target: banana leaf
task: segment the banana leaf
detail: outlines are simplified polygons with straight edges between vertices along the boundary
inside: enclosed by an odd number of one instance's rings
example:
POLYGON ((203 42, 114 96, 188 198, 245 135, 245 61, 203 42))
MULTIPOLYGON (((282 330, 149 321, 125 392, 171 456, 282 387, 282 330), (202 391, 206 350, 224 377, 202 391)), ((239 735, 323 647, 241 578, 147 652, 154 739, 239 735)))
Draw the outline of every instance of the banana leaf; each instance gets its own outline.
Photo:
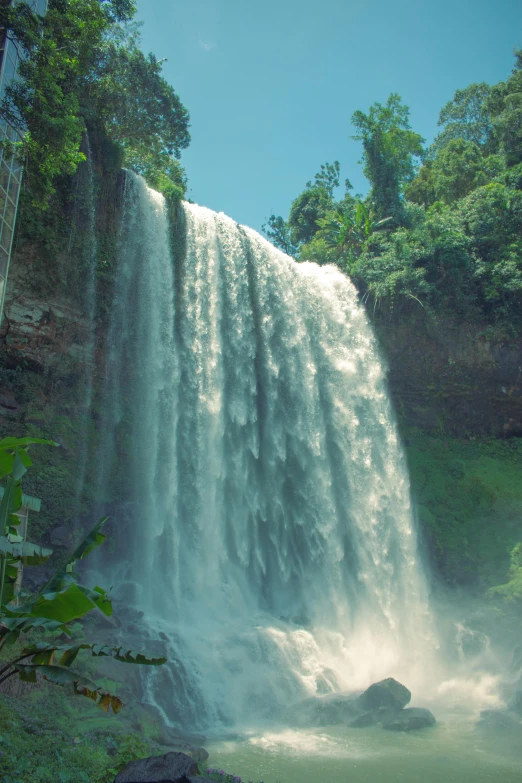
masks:
POLYGON ((22 681, 36 683, 38 673, 46 680, 56 685, 63 686, 70 686, 74 694, 84 696, 90 699, 101 709, 107 713, 111 707, 114 713, 118 713, 123 706, 122 700, 115 695, 105 690, 88 678, 82 677, 68 668, 57 665, 31 664, 18 663, 13 666, 22 681))

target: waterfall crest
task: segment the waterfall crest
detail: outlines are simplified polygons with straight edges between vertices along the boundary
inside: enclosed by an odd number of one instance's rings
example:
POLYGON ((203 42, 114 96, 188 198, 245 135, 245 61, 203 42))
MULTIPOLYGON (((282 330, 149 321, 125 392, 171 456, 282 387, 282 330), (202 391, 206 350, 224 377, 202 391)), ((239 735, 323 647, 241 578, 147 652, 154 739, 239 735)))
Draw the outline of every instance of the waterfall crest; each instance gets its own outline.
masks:
POLYGON ((419 564, 407 473, 385 385, 385 375, 373 333, 351 281, 334 267, 295 262, 255 233, 223 215, 192 204, 183 204, 186 227, 186 253, 174 263, 165 200, 130 173, 127 178, 119 264, 108 341, 105 399, 107 441, 103 473, 118 456, 115 433, 125 432, 135 521, 124 533, 128 556, 121 582, 133 588, 133 602, 146 613, 151 633, 164 639, 170 664, 146 674, 148 699, 173 723, 203 727, 240 724, 273 718, 286 705, 308 695, 365 687, 380 677, 405 675, 408 680, 430 642, 431 624, 424 581, 419 564))

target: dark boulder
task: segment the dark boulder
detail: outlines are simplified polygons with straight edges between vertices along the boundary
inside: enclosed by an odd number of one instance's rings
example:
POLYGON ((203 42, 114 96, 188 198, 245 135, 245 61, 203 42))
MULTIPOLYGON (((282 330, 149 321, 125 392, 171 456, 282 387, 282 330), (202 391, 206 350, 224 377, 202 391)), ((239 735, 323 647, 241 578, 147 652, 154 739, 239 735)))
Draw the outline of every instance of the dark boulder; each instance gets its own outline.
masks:
POLYGON ((52 545, 57 546, 69 548, 72 546, 72 540, 73 530, 71 525, 63 525, 53 529, 51 532, 50 539, 52 545))
POLYGON ((356 707, 364 712, 374 710, 380 708, 389 708, 399 710, 403 709, 411 700, 411 692, 403 685, 392 678, 388 678, 372 685, 362 694, 358 697, 355 703, 356 707))
POLYGON ((480 713, 480 720, 478 724, 478 728, 507 729, 513 729, 520 730, 521 726, 521 720, 514 714, 506 710, 485 710, 480 713))
POLYGON ((393 715, 383 718, 380 722, 384 729, 396 731, 409 731, 422 729, 427 727, 434 726, 436 722, 434 715, 428 709, 420 708, 409 708, 398 711, 393 715))
POLYGON ((151 757, 130 762, 116 777, 114 783, 174 783, 198 774, 197 764, 192 758, 181 752, 171 752, 161 756, 151 757))

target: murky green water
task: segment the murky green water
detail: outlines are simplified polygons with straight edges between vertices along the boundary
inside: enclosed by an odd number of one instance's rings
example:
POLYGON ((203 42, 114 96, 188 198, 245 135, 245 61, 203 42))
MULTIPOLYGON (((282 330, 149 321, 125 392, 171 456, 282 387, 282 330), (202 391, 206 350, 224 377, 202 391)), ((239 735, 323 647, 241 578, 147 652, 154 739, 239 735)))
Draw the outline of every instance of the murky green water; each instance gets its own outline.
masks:
POLYGON ((269 783, 522 783, 522 729, 516 733, 478 730, 468 721, 451 718, 431 729, 416 733, 396 733, 373 727, 366 729, 349 729, 345 727, 299 731, 288 730, 251 736, 242 740, 216 742, 207 746, 210 753, 209 765, 242 777, 244 781, 263 781, 269 783))

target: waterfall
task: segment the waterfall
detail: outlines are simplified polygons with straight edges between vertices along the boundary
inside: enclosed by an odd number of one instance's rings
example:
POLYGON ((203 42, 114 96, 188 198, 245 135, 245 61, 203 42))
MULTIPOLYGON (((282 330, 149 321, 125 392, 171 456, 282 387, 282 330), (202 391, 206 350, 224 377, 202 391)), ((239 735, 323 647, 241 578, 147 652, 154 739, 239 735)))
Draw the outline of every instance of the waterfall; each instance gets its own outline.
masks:
POLYGON ((174 261, 165 200, 139 177, 127 175, 120 255, 108 340, 105 396, 106 440, 102 473, 109 476, 112 462, 123 458, 131 493, 132 519, 120 536, 126 555, 119 572, 120 591, 142 611, 151 637, 164 640, 169 664, 145 673, 147 700, 161 709, 168 721, 193 728, 271 720, 291 703, 309 695, 361 688, 382 677, 403 675, 408 685, 425 662, 432 635, 426 588, 419 563, 407 472, 385 384, 385 373, 374 335, 351 281, 335 267, 295 262, 253 231, 201 206, 183 204, 186 240, 185 256, 174 261), (122 457, 118 437, 126 442, 126 457, 122 457))

